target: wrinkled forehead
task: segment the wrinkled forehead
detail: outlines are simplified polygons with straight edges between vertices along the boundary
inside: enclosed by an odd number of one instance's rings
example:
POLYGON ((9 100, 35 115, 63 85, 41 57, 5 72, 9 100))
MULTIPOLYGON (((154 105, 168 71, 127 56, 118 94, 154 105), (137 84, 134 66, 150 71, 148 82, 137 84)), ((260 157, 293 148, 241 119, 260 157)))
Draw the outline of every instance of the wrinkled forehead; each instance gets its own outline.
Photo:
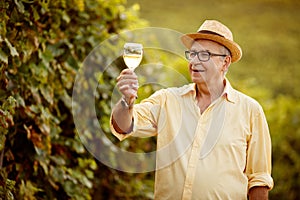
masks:
POLYGON ((219 49, 224 48, 224 46, 216 42, 210 40, 200 39, 199 39, 194 41, 191 47, 191 50, 195 50, 199 51, 204 50, 204 51, 209 50, 221 50, 219 49))

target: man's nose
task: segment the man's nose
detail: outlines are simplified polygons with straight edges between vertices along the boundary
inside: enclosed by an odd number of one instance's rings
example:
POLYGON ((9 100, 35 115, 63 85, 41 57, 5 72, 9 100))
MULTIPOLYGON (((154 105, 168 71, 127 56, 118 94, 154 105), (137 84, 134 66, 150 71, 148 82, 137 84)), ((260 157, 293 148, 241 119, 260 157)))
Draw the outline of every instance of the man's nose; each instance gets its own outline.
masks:
POLYGON ((200 63, 201 62, 198 57, 197 54, 196 56, 192 58, 189 62, 192 64, 200 63))

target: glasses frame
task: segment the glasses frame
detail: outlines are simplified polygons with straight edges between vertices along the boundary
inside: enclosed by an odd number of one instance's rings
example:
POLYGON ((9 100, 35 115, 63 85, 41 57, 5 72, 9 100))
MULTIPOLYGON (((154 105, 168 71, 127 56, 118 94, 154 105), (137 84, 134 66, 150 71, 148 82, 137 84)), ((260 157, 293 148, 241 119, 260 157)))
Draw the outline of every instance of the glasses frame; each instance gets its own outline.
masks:
POLYGON ((205 62, 209 61, 211 57, 216 56, 220 56, 225 57, 229 55, 224 54, 220 54, 212 53, 208 51, 187 51, 189 50, 185 51, 185 56, 187 60, 191 61, 194 58, 190 58, 190 56, 187 56, 191 53, 195 53, 196 54, 198 59, 203 62, 205 62), (200 59, 199 53, 207 53, 208 55, 208 59, 202 60, 204 59, 200 59))

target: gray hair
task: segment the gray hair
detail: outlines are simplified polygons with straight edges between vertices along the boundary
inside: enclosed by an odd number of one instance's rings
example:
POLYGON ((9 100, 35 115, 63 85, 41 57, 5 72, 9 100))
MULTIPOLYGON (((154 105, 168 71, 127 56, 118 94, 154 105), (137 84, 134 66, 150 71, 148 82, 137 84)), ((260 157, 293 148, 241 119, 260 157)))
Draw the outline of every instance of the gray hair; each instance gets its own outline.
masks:
MULTIPOLYGON (((221 46, 220 51, 223 55, 231 56, 231 53, 227 47, 223 46, 221 46)), ((224 70, 224 77, 227 73, 228 71, 228 68, 225 72, 224 70)), ((227 57, 220 57, 221 59, 225 59, 227 57)))

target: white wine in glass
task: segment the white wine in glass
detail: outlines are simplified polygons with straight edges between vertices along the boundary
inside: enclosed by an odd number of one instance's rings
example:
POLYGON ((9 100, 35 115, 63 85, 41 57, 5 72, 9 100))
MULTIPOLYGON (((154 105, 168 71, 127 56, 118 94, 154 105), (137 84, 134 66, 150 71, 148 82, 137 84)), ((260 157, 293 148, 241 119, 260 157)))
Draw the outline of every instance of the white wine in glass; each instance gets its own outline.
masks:
POLYGON ((139 65, 142 59, 143 55, 143 48, 142 44, 136 43, 125 43, 124 48, 123 58, 126 65, 130 70, 134 71, 139 65))

